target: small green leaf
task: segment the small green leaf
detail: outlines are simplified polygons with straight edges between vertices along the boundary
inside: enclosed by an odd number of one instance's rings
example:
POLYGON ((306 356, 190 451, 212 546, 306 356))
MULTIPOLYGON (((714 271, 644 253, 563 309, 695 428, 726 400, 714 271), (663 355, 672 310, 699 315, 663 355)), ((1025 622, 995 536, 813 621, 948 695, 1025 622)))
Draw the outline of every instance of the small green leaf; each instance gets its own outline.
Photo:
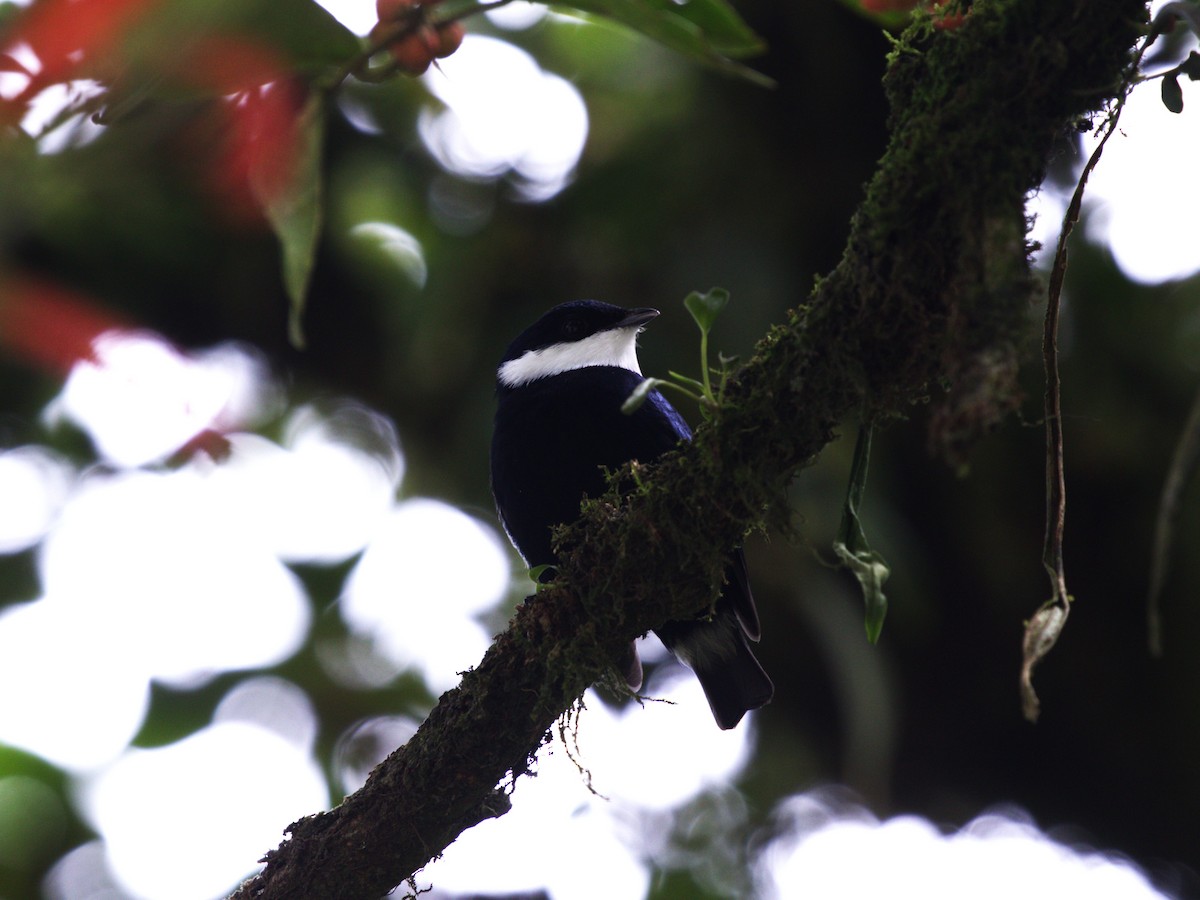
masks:
POLYGON ((283 279, 290 303, 289 316, 289 339, 296 348, 303 348, 305 341, 302 326, 302 320, 324 214, 324 205, 321 162, 325 120, 324 95, 320 92, 312 92, 297 118, 295 156, 288 181, 281 189, 260 192, 268 219, 281 244, 283 279))
MULTIPOLYGON (((563 4, 603 15, 621 22, 658 40, 664 36, 684 40, 732 57, 744 57, 759 54, 765 49, 765 41, 753 32, 727 0, 688 0, 682 3, 675 0, 560 0, 563 4)), ((698 48, 684 47, 685 52, 698 48)))
POLYGON ((761 53, 765 47, 763 40, 749 28, 727 0, 688 0, 682 3, 675 0, 543 0, 547 5, 573 8, 619 22, 668 47, 724 72, 743 78, 763 86, 774 86, 773 80, 733 60, 761 53))
POLYGON ((1176 74, 1172 72, 1162 77, 1162 101, 1165 107, 1173 113, 1180 114, 1183 109, 1183 99, 1181 87, 1176 74))
POLYGON ((736 10, 725 0, 689 0, 683 3, 669 0, 666 4, 660 2, 652 4, 685 18, 702 30, 708 41, 722 53, 735 57, 746 57, 761 54, 765 49, 765 42, 744 21, 736 10))
POLYGON ((339 65, 361 51, 361 43, 358 37, 315 0, 256 0, 252 4, 244 1, 240 4, 233 3, 234 8, 240 7, 248 30, 256 30, 267 40, 284 51, 302 68, 316 69, 328 65, 339 65))
POLYGON ((841 542, 835 541, 833 547, 842 565, 851 571, 858 581, 863 593, 866 610, 864 621, 867 637, 870 643, 876 643, 881 633, 887 610, 887 601, 882 586, 890 574, 890 568, 878 553, 869 549, 856 552, 841 542))
POLYGON ((640 383, 623 403, 621 408, 622 414, 631 415, 644 404, 650 393, 661 385, 668 384, 661 379, 653 378, 647 378, 640 383))
POLYGON ((714 287, 704 294, 693 292, 688 295, 683 303, 701 330, 706 336, 711 330, 716 318, 729 302, 729 292, 722 288, 714 287))
MULTIPOLYGON (((129 30, 119 50, 122 65, 135 75, 140 87, 144 87, 145 73, 163 72, 165 59, 186 60, 195 48, 232 48, 246 59, 210 59, 196 57, 202 65, 223 68, 232 65, 245 66, 247 59, 255 56, 263 71, 280 70, 317 82, 327 78, 362 53, 362 40, 314 0, 173 0, 169 2, 149 4, 145 13, 129 30)), ((174 98, 191 93, 221 93, 226 84, 187 77, 187 71, 172 72, 172 76, 148 85, 147 95, 174 98)), ((212 54, 225 56, 219 49, 212 54)))
POLYGON ((887 610, 887 601, 882 588, 890 573, 890 569, 882 556, 869 547, 859 516, 859 510, 864 497, 871 442, 871 427, 861 425, 855 447, 850 478, 838 536, 834 543, 834 550, 840 561, 858 580, 863 593, 866 608, 865 627, 869 641, 874 644, 879 638, 887 610))

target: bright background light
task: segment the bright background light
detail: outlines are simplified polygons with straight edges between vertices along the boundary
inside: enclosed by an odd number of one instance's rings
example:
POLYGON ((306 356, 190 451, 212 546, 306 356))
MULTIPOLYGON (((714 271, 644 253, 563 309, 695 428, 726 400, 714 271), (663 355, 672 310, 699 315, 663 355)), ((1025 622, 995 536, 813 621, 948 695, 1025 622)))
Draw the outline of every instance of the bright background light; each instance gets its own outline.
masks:
POLYGON ((341 605, 342 615, 353 630, 367 637, 379 652, 400 670, 415 667, 436 695, 457 685, 460 673, 478 662, 492 638, 475 617, 495 607, 506 593, 510 577, 509 559, 494 529, 437 500, 419 499, 399 503, 380 527, 348 579, 341 605))
MULTIPOLYGON (((0 614, 0 715, 0 742, 26 749, 77 775, 81 810, 102 835, 103 858, 115 881, 141 898, 217 897, 256 867, 256 860, 279 839, 283 824, 329 805, 328 791, 311 747, 318 727, 311 706, 295 686, 278 679, 253 679, 231 690, 207 728, 162 748, 128 748, 145 719, 152 682, 196 689, 222 672, 267 667, 285 660, 304 644, 311 622, 311 604, 288 562, 334 564, 360 555, 336 612, 391 662, 391 674, 415 667, 437 692, 456 684, 457 673, 478 661, 490 637, 473 619, 504 598, 511 575, 509 557, 493 527, 429 498, 396 501, 405 464, 392 423, 361 405, 346 402, 295 408, 281 421, 279 442, 235 429, 278 413, 281 393, 255 355, 237 346, 186 354, 149 333, 108 333, 97 343, 96 358, 79 363, 50 407, 52 421, 70 421, 90 436, 106 466, 84 471, 35 446, 0 454, 0 485, 10 484, 15 502, 0 507, 0 532, 10 553, 36 545, 42 596, 0 614), (191 448, 181 462, 165 465, 185 444, 191 448)), ((97 861, 93 853, 60 864, 47 891, 83 897, 80 871, 97 861)))
POLYGON ((66 497, 74 474, 69 464, 47 449, 33 445, 0 452, 0 496, 5 498, 3 514, 0 514, 0 553, 18 552, 39 542, 49 529, 66 497))
MULTIPOLYGON (((461 178, 488 181, 510 176, 519 198, 535 202, 548 200, 567 186, 582 154, 588 131, 587 108, 577 88, 563 77, 544 71, 533 57, 510 42, 469 32, 459 50, 430 69, 421 79, 437 103, 425 105, 418 120, 420 134, 429 152, 450 173, 461 178)), ((376 21, 372 0, 322 0, 322 5, 353 32, 365 36, 376 21)), ((533 26, 547 15, 546 8, 529 3, 514 3, 488 13, 488 19, 500 29, 519 30, 533 26)), ((351 104, 345 110, 359 126, 372 131, 375 125, 351 104)))
POLYGON ((527 200, 546 200, 564 188, 583 151, 588 123, 586 107, 578 91, 566 80, 544 72, 528 53, 503 40, 468 34, 461 49, 423 77, 430 90, 446 107, 440 111, 425 108, 419 120, 420 133, 431 153, 450 172, 467 178, 496 178, 511 172, 517 177, 519 193, 527 200))
POLYGON ((560 738, 539 755, 535 778, 522 779, 512 797, 513 811, 498 819, 485 821, 466 833, 422 873, 422 882, 456 893, 503 893, 548 890, 554 898, 644 897, 650 883, 649 863, 665 851, 666 835, 654 827, 662 823, 648 813, 674 810, 696 800, 703 791, 732 785, 748 760, 754 739, 752 726, 725 733, 714 729, 706 702, 694 679, 673 674, 647 684, 647 693, 663 701, 613 711, 591 692, 565 745, 560 738), (653 757, 673 760, 670 766, 648 765, 647 748, 653 748, 653 757))
POLYGON ((1151 887, 1143 875, 1119 857, 1109 857, 1084 849, 1074 849, 1050 839, 1016 809, 984 814, 952 834, 944 834, 929 821, 910 815, 879 822, 870 812, 834 792, 815 791, 782 802, 779 817, 792 827, 768 845, 759 862, 763 900, 859 900, 900 900, 919 896, 923 900, 1011 900, 1057 900, 1068 896, 1098 900, 1155 900, 1163 896, 1151 887))
POLYGON ((299 746, 271 730, 246 722, 216 723, 169 746, 151 750, 131 749, 83 789, 83 810, 104 837, 107 860, 118 881, 138 896, 201 900, 223 895, 250 872, 262 850, 278 843, 281 822, 289 822, 329 805, 325 779, 308 746, 299 746))
MULTIPOLYGON (((1185 102, 1184 114, 1172 114, 1162 105, 1158 81, 1141 85, 1132 92, 1122 114, 1118 132, 1106 143, 1102 158, 1088 184, 1085 201, 1089 211, 1087 234, 1092 241, 1108 245, 1124 275, 1143 284, 1186 278, 1200 271, 1200 248, 1192 213, 1200 203, 1200 183, 1187 172, 1200 141, 1200 120, 1195 107, 1200 105, 1200 95, 1189 80, 1181 79, 1185 102)), ((1090 154, 1098 141, 1092 135, 1085 142, 1085 154, 1090 154)))

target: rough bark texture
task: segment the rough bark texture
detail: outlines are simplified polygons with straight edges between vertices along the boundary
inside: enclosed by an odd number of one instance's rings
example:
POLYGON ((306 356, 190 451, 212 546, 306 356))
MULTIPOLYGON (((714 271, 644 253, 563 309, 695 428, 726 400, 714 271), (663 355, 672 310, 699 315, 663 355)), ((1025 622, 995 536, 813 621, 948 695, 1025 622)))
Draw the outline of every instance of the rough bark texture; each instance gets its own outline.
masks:
POLYGON ((931 445, 954 461, 1015 404, 1016 346, 1033 321, 1035 288, 1027 263, 1023 198, 1040 181, 1052 142, 1120 92, 1146 7, 1138 0, 979 0, 956 32, 914 27, 894 50, 886 79, 891 108, 891 141, 856 216, 843 260, 788 322, 771 330, 727 392, 729 403, 715 422, 698 430, 693 445, 636 474, 622 497, 592 502, 581 521, 564 533, 560 584, 528 600, 462 685, 444 695, 417 734, 376 769, 365 787, 334 809, 291 824, 289 839, 268 854, 266 869, 234 894, 241 898, 366 898, 382 896, 441 852, 464 828, 507 810, 507 786, 526 771, 555 720, 597 679, 631 638, 666 620, 705 608, 720 581, 722 552, 762 520, 800 468, 816 455, 847 416, 890 417, 945 388, 932 419, 931 445), (645 574, 671 572, 660 582, 645 574))

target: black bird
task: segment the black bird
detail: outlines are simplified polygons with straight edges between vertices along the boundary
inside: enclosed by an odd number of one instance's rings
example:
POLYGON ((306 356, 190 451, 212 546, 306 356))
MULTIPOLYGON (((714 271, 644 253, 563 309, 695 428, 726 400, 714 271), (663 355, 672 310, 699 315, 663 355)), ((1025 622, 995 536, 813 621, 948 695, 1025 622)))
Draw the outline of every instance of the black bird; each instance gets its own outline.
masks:
MULTIPOLYGON (((588 300, 565 303, 550 310, 511 343, 497 372, 497 408, 491 452, 491 482, 499 517, 512 542, 530 567, 557 562, 551 544, 551 527, 578 519, 583 496, 599 497, 607 489, 603 468, 614 470, 629 460, 650 461, 692 437, 689 427, 674 407, 656 390, 632 415, 623 414, 621 406, 643 379, 636 354, 636 337, 659 312, 651 308, 628 309, 588 300)), ((668 622, 655 631, 671 652, 695 671, 721 729, 734 728, 746 712, 769 702, 774 687, 747 644, 760 638, 760 626, 741 549, 732 551, 724 589, 711 619, 668 622)), ((625 678, 635 690, 641 685, 642 672, 635 648, 623 664, 625 678)))

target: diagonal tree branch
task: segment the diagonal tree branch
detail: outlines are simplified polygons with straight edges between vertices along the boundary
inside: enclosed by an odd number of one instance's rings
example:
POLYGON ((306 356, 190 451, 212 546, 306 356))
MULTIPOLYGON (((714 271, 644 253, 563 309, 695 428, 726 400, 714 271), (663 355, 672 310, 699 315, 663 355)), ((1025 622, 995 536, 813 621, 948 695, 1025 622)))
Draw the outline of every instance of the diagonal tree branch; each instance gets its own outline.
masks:
POLYGON ((874 420, 899 417, 941 385, 948 388, 931 418, 931 446, 954 462, 1016 404, 1017 348, 1032 323, 1033 284, 1025 243, 1024 196, 1039 183, 1054 140, 1119 94, 1146 11, 1140 0, 977 0, 959 30, 938 33, 928 24, 912 27, 894 49, 885 83, 892 106, 891 141, 854 220, 844 259, 786 324, 773 328, 727 390, 727 404, 690 445, 626 480, 627 490, 587 504, 582 520, 563 532, 560 584, 527 600, 481 662, 443 697, 415 736, 376 769, 366 785, 336 808, 291 824, 289 839, 267 855, 265 869, 233 895, 239 898, 376 898, 410 877, 469 826, 507 810, 506 786, 526 772, 553 723, 605 670, 631 638, 667 620, 705 609, 720 582, 722 553, 765 517, 797 472, 831 440, 838 423, 856 412, 874 420), (647 572, 670 572, 670 578, 647 579, 647 572))

